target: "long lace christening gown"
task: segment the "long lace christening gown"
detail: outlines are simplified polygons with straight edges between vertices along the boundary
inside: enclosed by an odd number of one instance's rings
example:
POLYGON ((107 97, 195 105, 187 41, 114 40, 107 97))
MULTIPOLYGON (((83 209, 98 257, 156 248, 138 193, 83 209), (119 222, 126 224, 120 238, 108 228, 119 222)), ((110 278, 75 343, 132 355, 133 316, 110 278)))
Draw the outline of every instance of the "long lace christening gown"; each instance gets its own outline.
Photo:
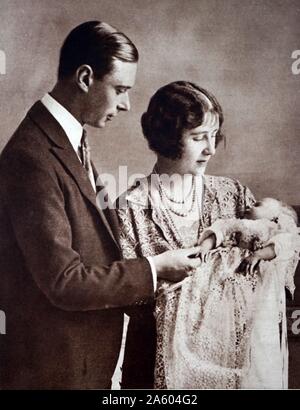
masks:
MULTIPOLYGON (((159 283, 158 287, 155 312, 157 331, 157 340, 155 374, 155 388, 164 388, 283 388, 286 384, 286 344, 279 340, 279 331, 278 322, 284 310, 282 270, 287 268, 287 261, 272 267, 272 274, 268 274, 272 263, 268 262, 262 263, 260 275, 242 275, 235 272, 241 261, 248 251, 233 247, 228 247, 211 253, 203 264, 180 287, 170 292, 166 283, 159 283), (262 356, 268 353, 261 364, 262 356)), ((166 250, 192 246, 191 240, 193 236, 193 226, 181 230, 179 238, 159 204, 159 198, 153 189, 149 192, 150 176, 127 191, 122 198, 124 207, 118 210, 121 226, 120 241, 124 258, 131 258, 156 255, 166 250)), ((252 205, 255 201, 249 189, 241 185, 238 181, 223 177, 205 176, 204 181, 199 235, 219 218, 224 220, 238 217, 244 213, 246 207, 252 205)), ((289 260, 290 271, 294 269, 294 261, 289 260)), ((143 322, 139 327, 143 332, 143 322)))

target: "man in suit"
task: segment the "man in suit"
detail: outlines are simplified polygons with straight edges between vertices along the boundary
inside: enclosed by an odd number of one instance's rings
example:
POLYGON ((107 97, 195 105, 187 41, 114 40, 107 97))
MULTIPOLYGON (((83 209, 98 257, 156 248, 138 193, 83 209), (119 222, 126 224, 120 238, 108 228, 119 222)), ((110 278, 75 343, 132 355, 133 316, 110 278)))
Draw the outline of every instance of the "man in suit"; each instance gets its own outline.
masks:
POLYGON ((0 340, 0 387, 4 389, 40 389, 109 388, 120 349, 124 307, 142 305, 153 299, 157 277, 177 282, 187 275, 187 271, 199 264, 199 260, 190 258, 198 249, 170 251, 152 258, 121 261, 118 245, 113 232, 114 214, 100 209, 96 202, 95 184, 83 164, 81 140, 85 123, 101 129, 121 111, 128 111, 130 107, 128 90, 134 85, 139 52, 126 36, 107 24, 95 21, 81 24, 68 35, 61 49, 57 83, 51 93, 46 95, 32 107, 2 152, 0 160, 0 307, 6 314, 7 328, 0 340))

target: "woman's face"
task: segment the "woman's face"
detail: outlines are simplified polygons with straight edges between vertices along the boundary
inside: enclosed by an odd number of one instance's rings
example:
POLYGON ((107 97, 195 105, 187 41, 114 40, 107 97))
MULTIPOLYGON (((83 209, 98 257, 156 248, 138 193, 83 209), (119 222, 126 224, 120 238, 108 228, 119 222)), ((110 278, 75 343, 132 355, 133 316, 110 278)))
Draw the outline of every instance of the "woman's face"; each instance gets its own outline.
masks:
POLYGON ((203 175, 209 160, 215 153, 216 145, 216 135, 219 129, 219 118, 217 114, 209 112, 207 112, 204 117, 202 125, 184 132, 182 141, 183 143, 183 149, 181 159, 175 160, 176 164, 175 167, 177 173, 182 174, 203 175))

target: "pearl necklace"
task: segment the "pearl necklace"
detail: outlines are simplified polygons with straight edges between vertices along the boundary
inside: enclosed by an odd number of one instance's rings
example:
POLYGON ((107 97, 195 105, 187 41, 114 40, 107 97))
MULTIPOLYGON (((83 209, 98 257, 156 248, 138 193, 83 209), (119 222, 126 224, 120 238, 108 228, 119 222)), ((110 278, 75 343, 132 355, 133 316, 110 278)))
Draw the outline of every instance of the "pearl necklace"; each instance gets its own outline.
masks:
POLYGON ((195 203, 196 203, 196 188, 194 178, 193 181, 192 187, 190 192, 192 192, 193 192, 192 197, 191 205, 189 209, 182 211, 175 209, 173 204, 181 205, 181 209, 184 204, 186 199, 190 196, 190 193, 188 195, 183 201, 172 201, 168 196, 165 189, 164 189, 160 180, 159 181, 158 189, 161 202, 161 203, 165 205, 164 207, 168 213, 170 210, 171 212, 180 217, 186 217, 193 211, 195 203))
POLYGON ((183 205, 188 199, 194 191, 195 187, 195 182, 193 177, 191 188, 187 195, 183 199, 179 200, 177 200, 173 197, 168 192, 165 188, 161 180, 159 178, 159 185, 162 192, 167 199, 171 202, 180 205, 178 204, 183 205))
MULTIPOLYGON (((184 241, 181 234, 178 229, 171 212, 170 213, 170 208, 163 206, 162 209, 162 213, 163 219, 166 225, 170 227, 173 233, 177 243, 180 247, 184 247, 185 245, 184 241)), ((203 226, 202 216, 199 215, 198 227, 197 232, 197 241, 200 236, 201 228, 202 224, 203 226)), ((195 202, 199 207, 199 202, 198 195, 195 195, 195 202)), ((160 195, 160 199, 162 202, 162 199, 160 195)))
POLYGON ((180 217, 186 217, 193 211, 196 200, 196 185, 194 176, 192 179, 192 184, 191 188, 186 197, 181 200, 177 200, 169 194, 163 185, 158 171, 156 165, 153 170, 157 177, 158 187, 158 191, 160 199, 161 204, 165 206, 162 206, 176 215, 180 217), (181 209, 185 203, 192 194, 192 199, 190 208, 184 211, 180 211, 174 207, 179 204, 181 209))

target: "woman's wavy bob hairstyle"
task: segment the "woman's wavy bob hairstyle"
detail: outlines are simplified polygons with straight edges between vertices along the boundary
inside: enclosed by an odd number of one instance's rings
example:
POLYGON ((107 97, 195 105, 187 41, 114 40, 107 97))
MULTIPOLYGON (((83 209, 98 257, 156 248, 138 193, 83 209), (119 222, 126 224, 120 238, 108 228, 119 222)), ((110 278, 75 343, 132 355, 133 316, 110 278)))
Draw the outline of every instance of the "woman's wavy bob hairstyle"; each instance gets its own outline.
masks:
POLYGON ((221 130, 224 118, 222 109, 216 98, 212 94, 206 90, 193 83, 184 81, 177 81, 168 84, 160 88, 151 98, 147 111, 142 115, 141 122, 143 133, 148 142, 150 149, 156 153, 171 159, 181 159, 183 147, 182 140, 184 131, 198 127, 202 124, 204 117, 207 112, 215 113, 219 118, 219 129, 216 136, 216 146, 224 137, 221 130))

